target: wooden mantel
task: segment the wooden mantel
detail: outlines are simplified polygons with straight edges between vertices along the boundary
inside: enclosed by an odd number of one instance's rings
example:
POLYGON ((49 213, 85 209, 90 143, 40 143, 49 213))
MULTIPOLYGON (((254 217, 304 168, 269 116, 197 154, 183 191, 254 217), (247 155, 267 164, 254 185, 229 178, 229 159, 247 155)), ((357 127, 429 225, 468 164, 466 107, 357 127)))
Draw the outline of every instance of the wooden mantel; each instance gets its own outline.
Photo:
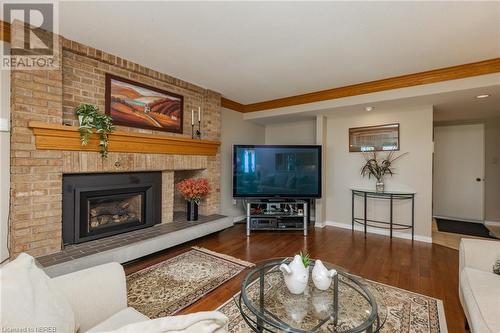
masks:
MULTIPOLYGON (((193 155, 212 156, 216 155, 220 145, 220 141, 201 140, 163 135, 148 134, 133 132, 116 131, 109 135, 109 152, 138 153, 172 154, 183 155, 193 155)), ((80 135, 77 127, 31 121, 28 126, 34 130, 36 149, 76 151, 99 151, 98 144, 99 142, 97 134, 92 135, 88 145, 82 146, 80 142, 80 135)))

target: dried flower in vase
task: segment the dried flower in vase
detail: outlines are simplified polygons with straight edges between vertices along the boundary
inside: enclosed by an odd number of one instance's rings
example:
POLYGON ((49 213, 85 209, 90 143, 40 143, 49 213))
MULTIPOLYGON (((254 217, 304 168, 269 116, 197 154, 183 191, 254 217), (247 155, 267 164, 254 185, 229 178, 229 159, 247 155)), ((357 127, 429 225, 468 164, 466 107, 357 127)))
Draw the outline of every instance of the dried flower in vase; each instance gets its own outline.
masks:
POLYGON ((191 179, 186 179, 175 185, 177 189, 182 195, 186 201, 191 201, 199 204, 203 198, 209 194, 211 190, 208 180, 204 178, 189 178, 191 179))

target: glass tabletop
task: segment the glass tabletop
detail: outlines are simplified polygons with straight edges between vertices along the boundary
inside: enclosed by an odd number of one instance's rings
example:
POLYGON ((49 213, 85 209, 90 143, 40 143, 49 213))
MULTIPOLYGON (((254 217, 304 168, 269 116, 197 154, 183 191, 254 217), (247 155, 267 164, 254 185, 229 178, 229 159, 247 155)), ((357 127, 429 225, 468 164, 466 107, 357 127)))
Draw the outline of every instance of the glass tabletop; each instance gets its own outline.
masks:
MULTIPOLYGON (((308 286, 303 294, 297 295, 291 294, 286 287, 282 273, 278 268, 280 264, 290 262, 291 258, 281 258, 263 262, 249 272, 243 283, 239 297, 235 300, 239 305, 242 316, 250 327, 257 332, 294 332, 298 333, 315 332, 378 332, 387 318, 387 311, 383 297, 374 287, 363 279, 350 274, 332 264, 323 263, 329 269, 337 269, 337 278, 325 292, 316 289, 310 276, 308 286)), ((310 268, 310 272, 314 264, 314 260, 310 268)))

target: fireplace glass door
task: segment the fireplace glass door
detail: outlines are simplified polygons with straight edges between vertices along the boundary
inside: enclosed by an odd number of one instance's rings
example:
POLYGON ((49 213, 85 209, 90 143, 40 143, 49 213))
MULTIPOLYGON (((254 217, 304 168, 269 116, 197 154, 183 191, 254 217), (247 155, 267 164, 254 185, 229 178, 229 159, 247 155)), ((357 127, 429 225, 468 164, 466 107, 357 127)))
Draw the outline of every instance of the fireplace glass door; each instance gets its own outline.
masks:
POLYGON ((137 229, 143 227, 145 223, 145 199, 148 188, 136 187, 119 189, 87 191, 79 192, 80 202, 79 233, 78 238, 82 240, 87 240, 100 238, 100 236, 114 234, 137 229))
POLYGON ((143 224, 144 222, 143 212, 144 202, 144 193, 133 193, 131 194, 124 194, 108 196, 99 196, 87 198, 87 209, 88 215, 86 221, 87 233, 97 232, 100 230, 120 226, 134 224, 143 224))

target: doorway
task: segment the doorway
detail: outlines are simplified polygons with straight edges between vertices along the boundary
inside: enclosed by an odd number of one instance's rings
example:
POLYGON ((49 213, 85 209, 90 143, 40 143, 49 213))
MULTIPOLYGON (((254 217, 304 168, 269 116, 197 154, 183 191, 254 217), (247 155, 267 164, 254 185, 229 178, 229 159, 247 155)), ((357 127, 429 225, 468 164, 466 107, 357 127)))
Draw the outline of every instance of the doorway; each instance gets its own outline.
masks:
POLYGON ((433 215, 437 218, 459 221, 476 222, 482 223, 484 219, 484 195, 485 151, 485 135, 484 124, 469 124, 463 125, 435 126, 434 131, 434 144, 433 215))

